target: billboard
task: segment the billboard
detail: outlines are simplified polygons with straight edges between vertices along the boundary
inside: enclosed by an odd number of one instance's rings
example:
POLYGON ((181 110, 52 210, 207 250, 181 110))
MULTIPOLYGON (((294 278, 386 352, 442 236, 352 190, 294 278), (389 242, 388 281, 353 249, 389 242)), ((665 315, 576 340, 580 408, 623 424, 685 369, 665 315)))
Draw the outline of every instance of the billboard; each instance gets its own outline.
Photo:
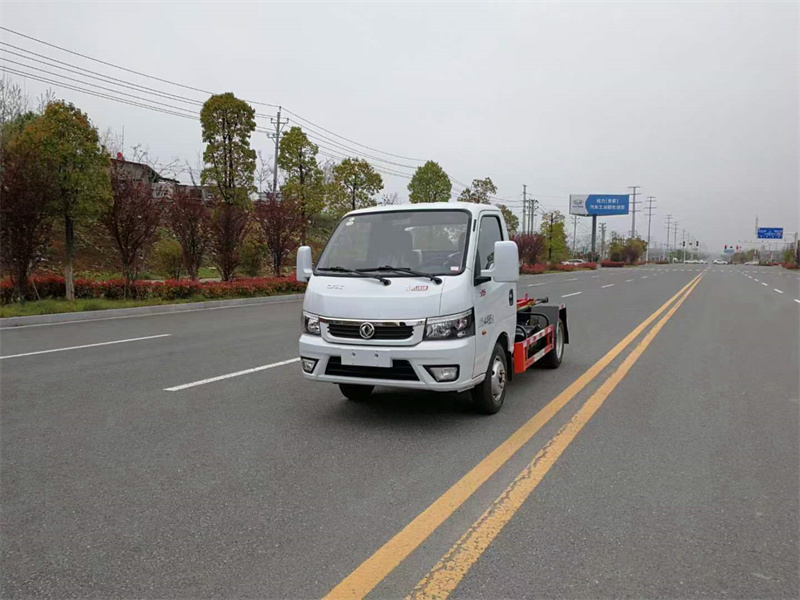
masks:
POLYGON ((570 194, 570 214, 584 216, 593 216, 624 215, 629 213, 629 195, 602 194, 574 195, 570 194))
POLYGON ((758 239, 783 239, 783 228, 779 228, 759 227, 757 231, 757 235, 758 239))

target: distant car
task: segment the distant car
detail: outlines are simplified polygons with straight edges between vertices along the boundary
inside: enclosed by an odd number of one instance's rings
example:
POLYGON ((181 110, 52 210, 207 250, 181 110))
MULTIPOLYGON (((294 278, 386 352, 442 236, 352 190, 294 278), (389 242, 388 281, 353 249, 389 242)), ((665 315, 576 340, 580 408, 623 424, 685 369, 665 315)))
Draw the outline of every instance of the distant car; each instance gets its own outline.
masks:
POLYGON ((744 265, 749 266, 755 266, 759 265, 759 262, 755 260, 751 260, 753 261, 748 261, 744 263, 744 265))
POLYGON ((568 259, 570 260, 563 261, 562 264, 567 265, 579 265, 584 263, 585 261, 581 259, 568 259))
POLYGON ((725 260, 719 259, 714 259, 713 262, 714 265, 726 265, 728 264, 725 260))
POLYGON ((700 264, 707 264, 707 260, 703 259, 701 259, 697 262, 700 264))

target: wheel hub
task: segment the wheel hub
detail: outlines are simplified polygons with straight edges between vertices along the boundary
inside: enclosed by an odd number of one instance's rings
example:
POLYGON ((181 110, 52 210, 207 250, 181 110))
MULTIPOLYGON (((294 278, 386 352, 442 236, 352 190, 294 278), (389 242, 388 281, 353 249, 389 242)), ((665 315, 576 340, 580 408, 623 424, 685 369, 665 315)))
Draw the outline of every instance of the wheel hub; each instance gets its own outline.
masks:
POLYGON ((492 396, 494 400, 498 400, 501 397, 505 387, 506 377, 505 369, 502 362, 499 357, 494 360, 492 371, 492 378, 491 382, 492 396))

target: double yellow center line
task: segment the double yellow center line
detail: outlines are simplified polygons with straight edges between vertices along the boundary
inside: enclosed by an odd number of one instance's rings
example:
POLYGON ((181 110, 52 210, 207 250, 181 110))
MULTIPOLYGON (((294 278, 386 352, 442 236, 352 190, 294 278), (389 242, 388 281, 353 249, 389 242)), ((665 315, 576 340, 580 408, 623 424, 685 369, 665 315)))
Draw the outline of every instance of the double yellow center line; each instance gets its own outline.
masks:
POLYGON ((452 592, 470 568, 541 480, 560 455, 638 359, 669 318, 673 315, 699 282, 703 275, 698 275, 632 331, 619 343, 514 433, 397 534, 387 542, 326 595, 327 599, 350 599, 363 598, 417 548, 484 483, 568 403, 593 380, 663 313, 668 312, 625 359, 618 369, 609 377, 572 418, 542 450, 505 491, 416 587, 411 598, 445 598, 452 592))

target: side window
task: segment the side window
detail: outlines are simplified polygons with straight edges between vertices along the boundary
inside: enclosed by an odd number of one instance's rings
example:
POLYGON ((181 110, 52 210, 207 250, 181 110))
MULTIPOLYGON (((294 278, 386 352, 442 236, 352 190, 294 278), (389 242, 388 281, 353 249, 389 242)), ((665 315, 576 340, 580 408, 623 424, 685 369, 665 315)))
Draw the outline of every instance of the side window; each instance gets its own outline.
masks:
POLYGON ((480 270, 491 268, 494 262, 494 244, 498 241, 502 241, 502 231, 499 219, 495 216, 484 216, 481 220, 478 241, 476 260, 476 275, 479 275, 480 270))

